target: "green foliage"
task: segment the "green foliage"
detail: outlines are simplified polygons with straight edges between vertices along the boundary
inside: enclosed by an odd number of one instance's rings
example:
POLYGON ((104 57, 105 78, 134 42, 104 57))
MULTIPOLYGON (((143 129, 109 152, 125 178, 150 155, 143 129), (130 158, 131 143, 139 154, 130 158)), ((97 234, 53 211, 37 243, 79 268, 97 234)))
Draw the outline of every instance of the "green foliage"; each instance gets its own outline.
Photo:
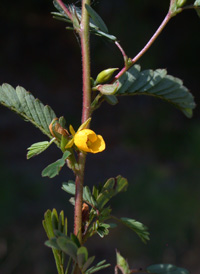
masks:
POLYGON ((145 226, 141 223, 133 219, 128 218, 124 218, 124 217, 120 219, 121 222, 128 227, 134 231, 141 239, 145 244, 148 239, 149 241, 149 232, 147 231, 147 227, 145 226))
MULTIPOLYGON (((99 189, 95 187, 93 190, 93 195, 91 192, 88 186, 83 187, 83 201, 95 207, 99 210, 102 210, 108 201, 114 196, 121 192, 126 191, 128 184, 127 180, 121 176, 117 176, 116 178, 112 178, 108 179, 102 188, 100 185, 99 189)), ((75 183, 72 181, 70 181, 66 183, 63 183, 62 189, 68 193, 72 195, 75 195, 75 183)))
POLYGON ((118 86, 118 82, 117 82, 113 84, 109 84, 99 85, 95 88, 102 94, 105 95, 113 95, 117 92, 118 86))
MULTIPOLYGON (((96 256, 88 257, 88 251, 86 247, 82 246, 81 247, 77 237, 73 234, 69 237, 63 233, 59 231, 54 231, 54 237, 49 239, 45 244, 49 247, 53 249, 53 251, 59 253, 59 254, 63 252, 64 253, 70 257, 69 260, 70 264, 72 258, 75 263, 77 263, 79 268, 81 272, 86 274, 94 273, 109 266, 111 265, 109 264, 105 264, 105 260, 100 262, 95 266, 89 268, 90 266, 93 262, 96 256)), ((67 270, 69 269, 69 265, 68 264, 67 270)), ((64 272, 68 274, 68 271, 64 272)))
POLYGON ((28 150, 27 157, 27 159, 29 159, 33 157, 34 156, 38 155, 44 151, 54 142, 55 138, 52 139, 52 140, 48 142, 49 141, 44 141, 35 143, 30 146, 27 150, 28 150))
POLYGON ((100 190, 98 190, 98 195, 96 199, 98 209, 100 210, 103 209, 110 199, 119 193, 127 190, 128 185, 128 181, 124 178, 122 176, 118 176, 115 178, 111 178, 108 180, 106 182, 100 190))
POLYGON ((117 263, 116 268, 119 268, 122 273, 125 274, 130 274, 131 272, 129 268, 128 262, 126 261, 124 257, 120 256, 122 255, 117 251, 116 252, 116 261, 117 263))
POLYGON ((156 97, 168 102, 172 104, 179 109, 188 117, 192 117, 192 111, 195 107, 194 97, 192 95, 188 90, 183 84, 182 80, 181 80, 170 75, 167 75, 167 71, 165 69, 149 70, 140 71, 141 69, 139 65, 134 65, 125 73, 119 78, 119 89, 115 95, 148 95, 156 97))
POLYGON ((92 7, 86 4, 85 3, 85 7, 91 18, 96 26, 97 27, 103 32, 108 34, 108 29, 102 18, 100 17, 92 7))
POLYGON ((46 167, 42 172, 42 176, 44 177, 49 176, 47 177, 52 178, 59 174, 60 171, 62 167, 66 164, 66 159, 72 154, 68 151, 65 151, 62 157, 62 158, 51 164, 46 167))
POLYGON ((147 267, 147 271, 150 273, 157 274, 189 274, 189 271, 185 270, 187 269, 180 268, 170 264, 157 264, 147 267))
MULTIPOLYGON (((189 273, 186 269, 174 266, 175 265, 169 264, 156 264, 148 267, 144 273, 161 274, 189 274, 189 273)), ((118 274, 118 269, 123 273, 121 274, 139 273, 143 272, 144 271, 134 269, 135 270, 131 270, 129 267, 128 263, 125 259, 125 258, 121 256, 119 252, 117 250, 116 255, 116 259, 117 263, 115 269, 115 273, 118 274)))
POLYGON ((49 240, 47 244, 49 246, 53 249, 52 250, 55 260, 58 273, 59 274, 64 274, 64 265, 63 267, 64 261, 64 255, 62 251, 55 240, 55 229, 59 230, 62 233, 64 233, 64 235, 67 235, 67 218, 64 218, 64 213, 62 210, 59 215, 59 217, 57 212, 54 208, 51 212, 51 210, 47 210, 44 215, 44 219, 42 223, 46 233, 49 240))
POLYGON ((86 262, 87 262, 88 258, 88 252, 86 247, 82 246, 79 248, 78 247, 77 256, 77 260, 79 268, 81 268, 81 270, 86 262))
POLYGON ((111 105, 116 105, 118 102, 118 100, 116 96, 114 95, 105 95, 104 98, 107 102, 108 103, 111 105))
POLYGON ((10 85, 8 84, 3 84, 0 88, 0 103, 15 112, 22 117, 25 121, 29 121, 30 122, 38 128, 46 135, 50 138, 52 138, 51 134, 49 130, 49 126, 51 122, 56 116, 54 112, 48 105, 44 106, 40 101, 39 99, 35 99, 31 93, 26 91, 24 88, 19 86, 15 89, 10 85))
POLYGON ((85 272, 85 274, 91 274, 99 271, 100 270, 104 269, 110 266, 110 264, 103 264, 107 261, 106 260, 102 260, 104 261, 99 261, 101 262, 97 263, 97 265, 92 267, 85 272))
MULTIPOLYGON (((106 26, 102 19, 91 7, 87 6, 86 5, 86 9, 89 10, 90 17, 91 17, 89 25, 91 33, 108 39, 113 42, 117 40, 118 39, 114 36, 109 34, 106 26)), ((68 23, 73 24, 69 18, 64 12, 60 6, 59 6, 55 0, 53 2, 53 3, 55 7, 59 12, 52 12, 54 18, 68 23)), ((81 9, 79 8, 74 5, 66 5, 66 6, 71 12, 74 16, 79 23, 81 20, 81 9)), ((75 30, 74 29, 73 27, 72 27, 67 29, 69 29, 75 30)))
MULTIPOLYGON (((123 218, 119 219, 115 217, 110 215, 111 211, 110 207, 105 207, 108 202, 116 195, 121 192, 126 191, 128 186, 128 181, 120 175, 115 178, 111 178, 106 181, 103 186, 99 185, 98 187, 94 185, 92 193, 88 186, 83 187, 83 201, 92 207, 89 217, 87 229, 85 233, 85 239, 92 236, 97 233, 102 238, 109 234, 109 229, 114 228, 117 224, 110 224, 104 223, 104 221, 112 218, 125 225, 134 231, 141 239, 145 244, 149 237, 149 233, 146 227, 141 223, 135 220, 127 218, 123 218)), ((63 184, 62 189, 68 193, 74 196, 75 194, 75 185, 74 181, 70 181, 63 184)), ((74 204, 74 197, 69 200, 74 204)))

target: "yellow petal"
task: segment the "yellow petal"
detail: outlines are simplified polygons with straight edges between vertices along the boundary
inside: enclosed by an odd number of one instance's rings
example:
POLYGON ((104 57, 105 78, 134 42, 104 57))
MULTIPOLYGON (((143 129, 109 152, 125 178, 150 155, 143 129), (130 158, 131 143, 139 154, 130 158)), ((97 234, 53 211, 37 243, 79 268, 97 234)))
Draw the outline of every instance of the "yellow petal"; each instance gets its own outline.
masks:
POLYGON ((70 133, 74 136, 75 135, 75 131, 72 125, 70 125, 69 128, 70 133))
POLYGON ((94 153, 103 152, 101 151, 105 150, 106 144, 105 146, 105 142, 102 136, 101 135, 97 135, 97 140, 90 145, 90 152, 92 153, 94 153))
POLYGON ((77 132, 74 137, 74 142, 77 147, 81 150, 87 152, 93 153, 97 153, 103 151, 105 148, 105 143, 102 136, 100 135, 95 135, 97 134, 93 131, 89 129, 84 129, 82 130, 77 132))
POLYGON ((91 130, 87 129, 83 129, 83 130, 77 132, 74 137, 74 142, 77 147, 81 150, 86 152, 90 152, 90 149, 89 149, 87 144, 88 140, 88 135, 91 134, 96 134, 91 130))

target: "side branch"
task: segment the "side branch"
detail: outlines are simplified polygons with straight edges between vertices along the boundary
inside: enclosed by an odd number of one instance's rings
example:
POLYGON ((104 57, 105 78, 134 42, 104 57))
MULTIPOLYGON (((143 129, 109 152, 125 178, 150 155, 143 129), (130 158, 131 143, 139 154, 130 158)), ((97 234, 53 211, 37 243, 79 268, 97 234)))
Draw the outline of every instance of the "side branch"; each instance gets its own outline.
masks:
POLYGON ((143 55, 151 46, 158 37, 169 21, 172 17, 172 15, 170 11, 169 11, 165 17, 161 24, 157 30, 148 42, 140 52, 131 60, 131 64, 122 68, 122 70, 115 76, 114 80, 116 80, 120 78, 126 71, 140 59, 143 55))

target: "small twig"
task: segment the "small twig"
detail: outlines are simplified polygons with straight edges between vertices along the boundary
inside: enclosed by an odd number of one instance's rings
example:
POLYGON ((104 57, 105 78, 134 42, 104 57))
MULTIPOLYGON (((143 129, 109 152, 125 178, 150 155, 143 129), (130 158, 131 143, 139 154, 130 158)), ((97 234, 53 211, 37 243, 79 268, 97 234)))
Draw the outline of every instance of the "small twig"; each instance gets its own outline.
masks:
POLYGON ((114 81, 120 78, 128 69, 129 68, 140 59, 143 55, 151 46, 158 37, 164 28, 172 17, 172 15, 170 11, 168 11, 168 12, 161 24, 157 30, 148 42, 140 52, 131 60, 132 64, 130 66, 122 68, 122 70, 115 76, 114 81))
POLYGON ((157 30, 146 45, 145 46, 132 60, 132 64, 136 63, 141 56, 143 56, 143 54, 147 51, 157 38, 160 34, 164 28, 171 18, 171 14, 169 11, 161 24, 157 30))
POLYGON ((115 41, 115 43, 118 48, 121 52, 124 60, 125 66, 126 68, 127 65, 128 57, 125 52, 121 45, 120 46, 119 42, 115 41))
POLYGON ((72 22, 73 20, 72 16, 70 12, 66 6, 62 1, 63 0, 56 0, 56 1, 58 4, 63 10, 69 18, 72 22))

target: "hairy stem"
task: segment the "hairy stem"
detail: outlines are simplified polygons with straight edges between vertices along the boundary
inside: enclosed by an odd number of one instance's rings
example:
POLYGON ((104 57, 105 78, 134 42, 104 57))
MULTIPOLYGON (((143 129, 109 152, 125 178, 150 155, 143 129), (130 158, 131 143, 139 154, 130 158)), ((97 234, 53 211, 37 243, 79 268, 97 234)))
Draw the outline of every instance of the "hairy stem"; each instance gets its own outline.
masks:
POLYGON ((157 30, 148 42, 140 52, 132 59, 132 64, 131 62, 130 66, 125 67, 115 76, 115 80, 119 79, 130 67, 140 59, 143 55, 151 46, 158 37, 169 21, 171 19, 172 15, 170 11, 169 11, 165 17, 161 24, 157 30))
POLYGON ((63 2, 61 1, 63 0, 56 0, 56 1, 58 4, 63 10, 69 18, 72 22, 72 16, 70 12, 63 2))
POLYGON ((151 46, 160 34, 164 28, 171 18, 171 14, 169 11, 161 24, 157 30, 146 45, 145 46, 132 60, 132 64, 133 64, 138 61, 138 60, 151 46))
MULTIPOLYGON (((82 119, 83 124, 90 116, 91 95, 90 74, 90 58, 89 35, 89 16, 85 7, 85 4, 90 5, 90 0, 82 0, 82 16, 79 33, 81 41, 82 61, 83 85, 83 96, 82 119)), ((86 158, 86 154, 81 152, 80 151, 78 161, 79 165, 79 169, 76 175, 76 186, 75 203, 74 226, 74 233, 78 238, 81 244, 82 242, 82 203, 84 175, 85 164, 86 158)))

